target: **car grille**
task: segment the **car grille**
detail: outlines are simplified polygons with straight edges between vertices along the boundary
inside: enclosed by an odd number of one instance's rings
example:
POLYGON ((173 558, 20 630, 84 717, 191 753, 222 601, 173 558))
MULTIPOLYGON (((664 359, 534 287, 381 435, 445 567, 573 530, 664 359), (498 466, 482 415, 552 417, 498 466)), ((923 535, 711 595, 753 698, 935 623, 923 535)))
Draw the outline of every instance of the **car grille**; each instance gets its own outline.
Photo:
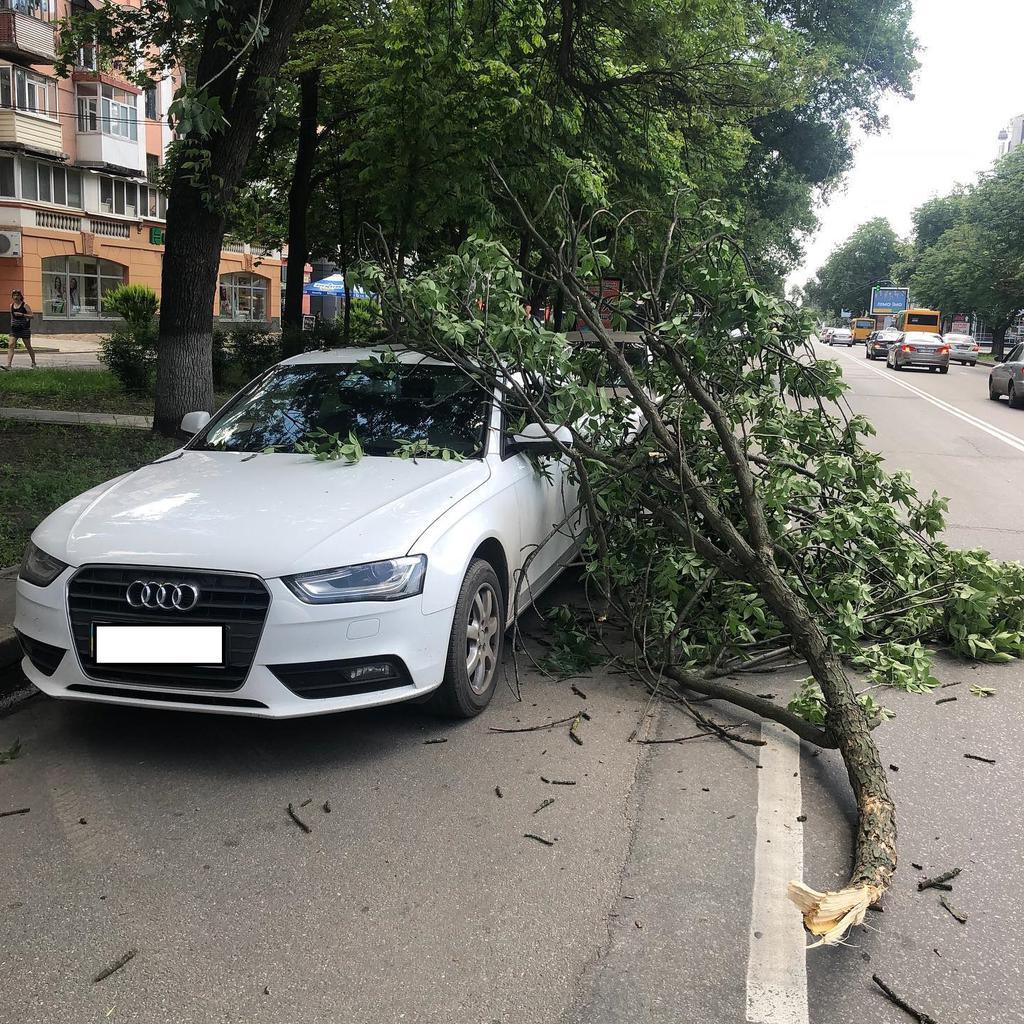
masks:
POLYGON ((131 566, 127 567, 86 567, 75 573, 68 585, 69 616, 75 647, 84 672, 93 679, 170 688, 182 687, 232 691, 242 685, 252 664, 271 598, 263 582, 255 577, 205 571, 131 566), (95 623, 119 625, 183 625, 216 624, 225 626, 225 667, 178 665, 97 665, 93 656, 92 630, 95 623), (186 612, 131 608, 125 599, 129 585, 139 579, 170 583, 190 583, 200 590, 197 606, 186 612))

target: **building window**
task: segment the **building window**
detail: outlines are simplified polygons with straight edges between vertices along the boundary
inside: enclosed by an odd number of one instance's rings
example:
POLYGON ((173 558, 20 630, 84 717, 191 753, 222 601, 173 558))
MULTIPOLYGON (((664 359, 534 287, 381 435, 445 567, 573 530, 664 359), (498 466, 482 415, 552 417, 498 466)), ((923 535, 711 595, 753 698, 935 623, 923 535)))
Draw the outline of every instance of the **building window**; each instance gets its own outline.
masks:
POLYGON ((100 213, 137 218, 144 215, 147 189, 134 182, 102 175, 99 177, 100 193, 100 213), (140 211, 139 200, 141 193, 143 205, 140 211))
POLYGON ((78 132, 98 132, 117 138, 134 141, 138 138, 136 97, 127 91, 102 83, 79 83, 77 90, 78 132))
POLYGON ((15 163, 13 157, 0 157, 0 196, 11 198, 16 198, 15 169, 15 163))
POLYGON ((11 10, 36 19, 49 22, 53 16, 53 4, 48 0, 0 0, 0 10, 11 10))
POLYGON ((47 318, 66 319, 89 319, 115 315, 104 312, 103 301, 106 294, 125 283, 126 267, 108 260, 77 256, 56 256, 42 259, 43 316, 47 318))
POLYGON ((154 84, 146 88, 145 93, 145 118, 156 121, 159 117, 158 102, 158 86, 154 84))
POLYGON ((245 273, 234 273, 221 276, 219 286, 219 319, 225 321, 265 322, 267 318, 267 305, 268 279, 257 275, 245 273))
POLYGON ((0 65, 0 106, 32 113, 56 120, 56 89, 54 80, 19 67, 8 65, 0 65))
MULTIPOLYGON (((23 199, 48 203, 82 209, 82 188, 80 171, 62 166, 39 162, 22 157, 20 161, 21 169, 21 195, 23 199)), ((4 171, 0 168, 0 194, 8 195, 3 184, 4 171)), ((9 173, 12 185, 14 175, 12 166, 9 173)))
POLYGON ((166 219, 166 198, 163 192, 153 187, 139 186, 139 193, 141 208, 141 216, 153 219, 166 219))
POLYGON ((146 173, 147 179, 151 184, 157 181, 160 171, 160 160, 159 156, 155 154, 147 153, 146 158, 146 173))

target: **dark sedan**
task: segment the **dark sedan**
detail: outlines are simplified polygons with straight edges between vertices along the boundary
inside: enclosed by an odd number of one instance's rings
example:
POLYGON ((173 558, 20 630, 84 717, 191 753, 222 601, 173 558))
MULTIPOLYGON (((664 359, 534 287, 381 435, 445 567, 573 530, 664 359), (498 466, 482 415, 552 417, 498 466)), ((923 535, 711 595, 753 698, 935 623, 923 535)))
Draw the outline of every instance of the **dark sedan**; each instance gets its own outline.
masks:
POLYGON ((879 331, 872 332, 865 344, 865 358, 872 360, 887 357, 890 345, 900 340, 901 334, 897 329, 887 328, 879 331))

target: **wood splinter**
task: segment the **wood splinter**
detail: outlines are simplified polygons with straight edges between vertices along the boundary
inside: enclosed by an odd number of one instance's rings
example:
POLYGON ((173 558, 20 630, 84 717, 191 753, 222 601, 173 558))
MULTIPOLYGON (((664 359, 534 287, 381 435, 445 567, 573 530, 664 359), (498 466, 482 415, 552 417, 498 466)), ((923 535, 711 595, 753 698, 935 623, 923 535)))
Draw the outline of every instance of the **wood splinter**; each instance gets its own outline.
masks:
POLYGON ((959 866, 934 877, 922 879, 917 885, 918 891, 923 891, 929 888, 938 887, 950 881, 959 875, 962 869, 959 866))
POLYGON ((120 957, 119 959, 96 975, 93 980, 94 983, 99 983, 121 969, 137 955, 137 949, 131 949, 120 957))

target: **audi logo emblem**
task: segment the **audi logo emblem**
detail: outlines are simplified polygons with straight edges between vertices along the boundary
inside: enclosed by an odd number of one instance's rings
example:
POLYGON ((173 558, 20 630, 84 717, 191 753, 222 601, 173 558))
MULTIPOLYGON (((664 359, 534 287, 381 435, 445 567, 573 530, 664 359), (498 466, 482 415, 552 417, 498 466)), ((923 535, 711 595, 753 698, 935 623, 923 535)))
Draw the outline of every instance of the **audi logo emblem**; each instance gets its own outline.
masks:
POLYGON ((126 594, 126 601, 131 608, 174 610, 185 612, 192 610, 198 603, 200 592, 198 588, 191 584, 178 584, 167 582, 136 580, 129 585, 126 594))

